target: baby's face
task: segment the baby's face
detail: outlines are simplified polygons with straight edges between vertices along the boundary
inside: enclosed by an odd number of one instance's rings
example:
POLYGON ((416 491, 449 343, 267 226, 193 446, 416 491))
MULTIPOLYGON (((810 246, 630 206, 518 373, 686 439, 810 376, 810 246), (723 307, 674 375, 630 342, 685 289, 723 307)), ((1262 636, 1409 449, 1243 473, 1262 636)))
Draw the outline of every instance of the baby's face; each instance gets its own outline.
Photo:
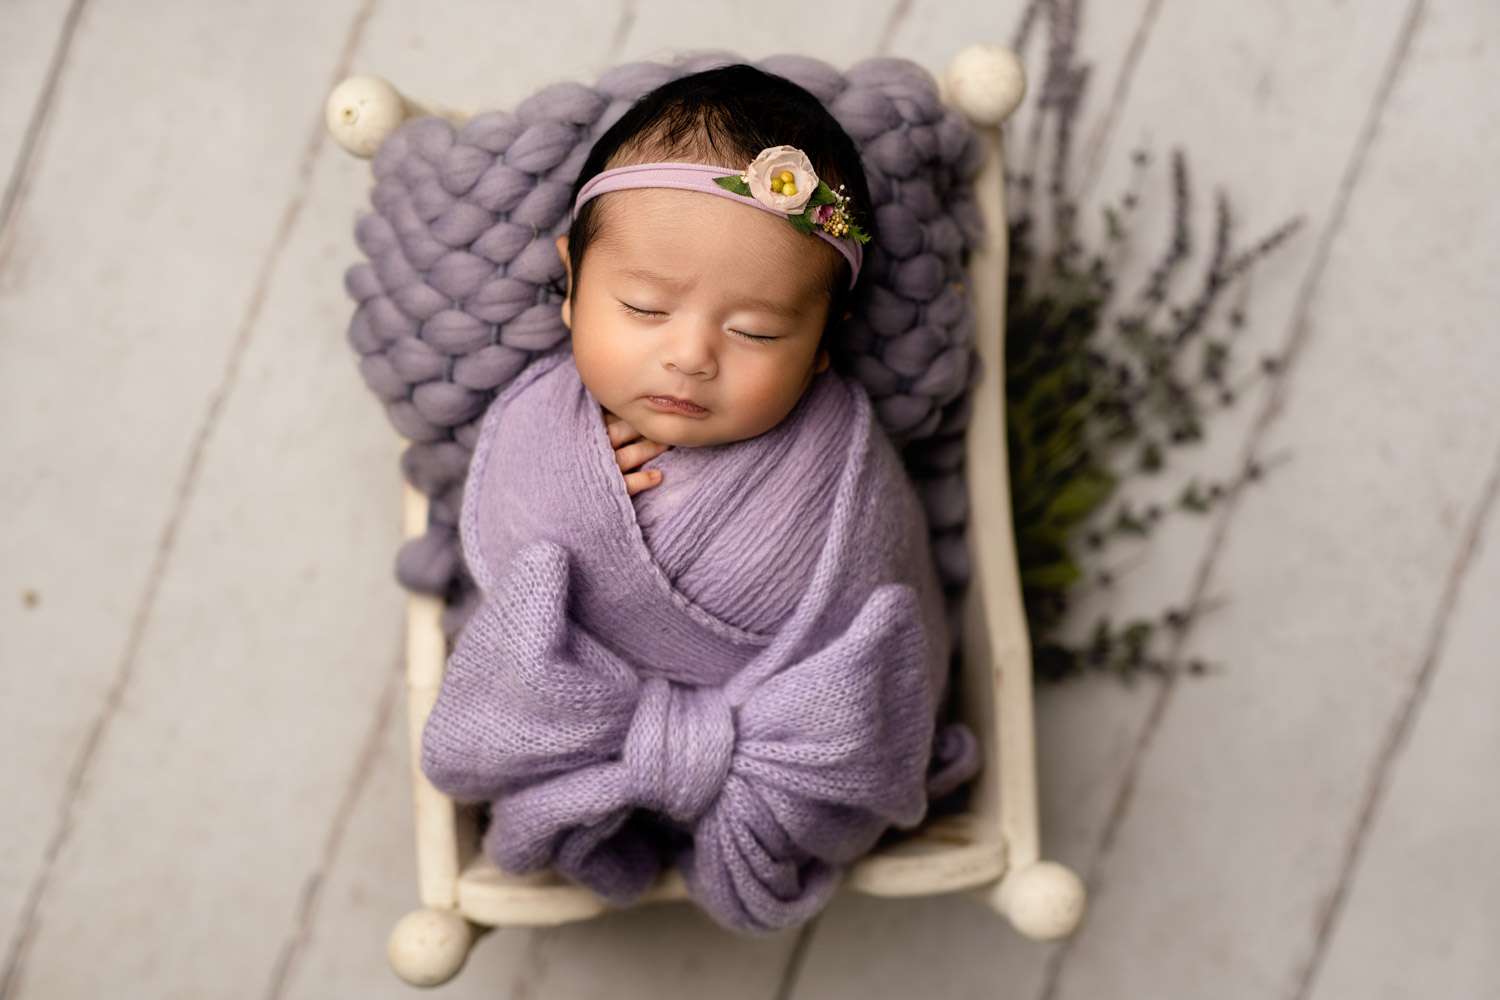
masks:
MULTIPOLYGON (((580 270, 575 304, 562 306, 581 380, 605 409, 621 417, 650 440, 677 446, 705 446, 747 439, 771 429, 789 413, 829 358, 818 347, 829 309, 827 274, 839 257, 832 247, 772 214, 705 193, 667 189, 631 189, 600 196, 612 200, 600 236, 589 246, 580 270), (684 415, 653 404, 652 396, 672 396, 698 404, 704 412, 684 415)), ((556 242, 564 263, 568 267, 566 236, 556 242)))

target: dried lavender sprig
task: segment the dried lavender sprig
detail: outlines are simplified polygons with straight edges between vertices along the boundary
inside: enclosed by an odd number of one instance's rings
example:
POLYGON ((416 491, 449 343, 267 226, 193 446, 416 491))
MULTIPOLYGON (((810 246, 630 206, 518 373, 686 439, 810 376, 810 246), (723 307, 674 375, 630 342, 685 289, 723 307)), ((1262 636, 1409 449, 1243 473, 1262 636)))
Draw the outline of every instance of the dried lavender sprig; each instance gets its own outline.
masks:
POLYGON ((1215 188, 1215 203, 1216 215, 1214 244, 1210 262, 1205 274, 1203 285, 1198 295, 1183 310, 1173 309, 1172 314, 1177 325, 1171 336, 1175 346, 1179 346, 1201 327, 1224 284, 1222 272, 1231 237, 1232 215, 1223 189, 1215 188))
MULTIPOLYGON (((1050 525, 1052 500, 1073 489, 1074 499, 1058 510, 1079 509, 1078 487, 1092 477, 1081 498, 1114 487, 1105 457, 1126 455, 1127 449, 1159 453, 1171 443, 1202 436, 1202 418, 1213 409, 1199 397, 1208 392, 1228 407, 1238 386, 1223 386, 1230 353, 1228 340, 1205 345, 1203 371, 1190 377, 1176 370, 1183 352, 1172 349, 1206 324, 1214 301, 1238 274, 1280 241, 1267 239, 1257 251, 1226 264, 1232 220, 1219 191, 1219 221, 1209 274, 1196 298, 1184 308, 1173 308, 1171 333, 1154 329, 1154 311, 1165 304, 1174 271, 1191 250, 1187 219, 1190 189, 1182 151, 1174 151, 1175 226, 1179 237, 1144 289, 1146 305, 1115 339, 1100 320, 1115 290, 1113 276, 1131 230, 1106 214, 1113 236, 1106 254, 1095 257, 1087 268, 1074 266, 1076 210, 1067 195, 1067 164, 1071 156, 1071 127, 1078 114, 1089 71, 1073 66, 1079 4, 1068 0, 1034 0, 1027 6, 1017 38, 1021 45, 1044 11, 1053 34, 1027 158, 1031 169, 1016 175, 1010 264, 1008 268, 1007 407, 1017 409, 1018 447, 1013 450, 1013 485, 1026 608, 1038 651, 1037 670, 1045 674, 1049 654, 1071 664, 1075 654, 1049 639, 1079 581, 1066 544, 1074 529, 1067 518, 1050 525), (1049 158, 1045 192, 1039 191, 1037 164, 1049 158), (1113 359, 1099 352, 1108 342, 1126 349, 1113 359), (1041 197, 1049 197, 1051 211, 1040 210, 1041 197), (1035 227, 1045 217, 1053 232, 1035 227), (1055 148, 1046 150, 1041 137, 1051 138, 1055 148), (1140 377, 1134 379, 1131 364, 1140 364, 1140 377)), ((1114 661, 1125 674, 1169 666, 1137 651, 1132 662, 1114 661)), ((1141 530, 1142 524, 1132 512, 1115 519, 1120 531, 1141 530)), ((1184 509, 1210 504, 1190 488, 1181 499, 1184 509)), ((1125 195, 1124 212, 1134 208, 1135 192, 1125 195)), ((1238 309, 1229 317, 1232 328, 1241 326, 1238 309)), ((1137 177, 1146 157, 1136 154, 1137 177)), ((1159 518, 1150 518, 1148 507, 1147 535, 1159 518)))
MULTIPOLYGON (((1052 120, 1056 137, 1048 171, 1047 196, 1055 220, 1059 215, 1058 203, 1066 186, 1066 133, 1078 108, 1074 62, 1079 6, 1078 0, 1049 0, 1046 7, 1050 35, 1047 64, 1044 73, 1036 111, 1033 117, 1027 160, 1026 172, 1034 186, 1045 123, 1052 120)), ((1037 287, 1042 277, 1041 271, 1051 258, 1050 254, 1038 252, 1027 280, 1029 287, 1037 287)), ((1024 205, 1030 209, 1033 190, 1027 186, 1023 190, 1024 205)))
POLYGON ((1171 155, 1172 177, 1172 215, 1173 237, 1165 255, 1154 269, 1140 297, 1145 303, 1144 309, 1134 317, 1144 323, 1149 321, 1154 313, 1165 301, 1170 280, 1191 251, 1191 231, 1188 220, 1191 202, 1191 192, 1186 162, 1182 149, 1174 147, 1171 155))
POLYGON ((1305 223, 1305 216, 1299 215, 1286 223, 1255 245, 1250 250, 1236 258, 1224 269, 1225 283, 1232 281, 1243 273, 1258 260, 1277 247, 1305 223))
POLYGON ((1012 37, 1011 50, 1016 53, 1021 53, 1024 49, 1033 27, 1036 22, 1036 16, 1045 0, 1029 0, 1021 14, 1018 25, 1012 37))
POLYGON ((1077 204, 1065 195, 1074 128, 1092 70, 1091 66, 1084 65, 1062 75, 1062 92, 1058 98, 1057 133, 1049 190, 1052 199, 1054 232, 1056 237, 1052 266, 1055 272, 1077 247, 1074 238, 1076 226, 1077 204))
MULTIPOLYGON (((1226 501, 1249 484, 1263 479, 1268 472, 1289 459, 1285 450, 1269 457, 1250 460, 1236 476, 1222 480, 1209 480, 1200 484, 1194 476, 1179 494, 1176 502, 1164 508, 1157 502, 1149 503, 1141 513, 1145 520, 1144 531, 1134 531, 1129 522, 1136 519, 1124 500, 1127 517, 1122 521, 1117 507, 1114 519, 1106 518, 1103 526, 1091 526, 1083 529, 1082 541, 1088 550, 1101 555, 1117 539, 1153 534, 1168 518, 1188 513, 1206 514, 1216 505, 1226 501)), ((1073 591, 1079 592, 1093 586, 1097 580, 1074 585, 1073 591)))

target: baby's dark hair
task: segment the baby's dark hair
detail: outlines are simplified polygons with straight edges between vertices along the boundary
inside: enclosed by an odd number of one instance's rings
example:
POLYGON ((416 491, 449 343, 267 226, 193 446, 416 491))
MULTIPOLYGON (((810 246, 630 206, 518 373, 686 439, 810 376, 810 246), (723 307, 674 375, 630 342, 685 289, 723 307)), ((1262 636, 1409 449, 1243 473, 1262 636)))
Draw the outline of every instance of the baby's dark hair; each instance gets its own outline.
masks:
MULTIPOLYGON (((818 98, 792 81, 745 64, 734 64, 678 77, 643 95, 595 142, 572 188, 570 205, 586 182, 605 169, 647 162, 678 161, 746 165, 768 146, 789 145, 805 151, 818 177, 836 191, 843 185, 854 221, 872 238, 865 246, 867 264, 871 245, 878 239, 869 190, 858 147, 818 98)), ((849 288, 850 264, 840 255, 829 275, 830 309, 820 345, 829 349, 835 368, 846 368, 831 333, 864 285, 863 272, 856 288, 849 288)), ((568 253, 573 279, 570 302, 576 294, 584 253, 601 232, 600 199, 586 201, 568 231, 568 253)))

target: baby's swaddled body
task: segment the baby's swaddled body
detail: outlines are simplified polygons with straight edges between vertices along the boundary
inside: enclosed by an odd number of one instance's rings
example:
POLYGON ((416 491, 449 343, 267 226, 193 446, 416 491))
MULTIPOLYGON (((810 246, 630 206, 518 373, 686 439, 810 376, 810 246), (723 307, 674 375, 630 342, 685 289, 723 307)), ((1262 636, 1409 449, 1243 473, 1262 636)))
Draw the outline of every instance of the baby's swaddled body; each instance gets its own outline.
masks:
MULTIPOLYGON (((827 902, 845 866, 870 849, 883 831, 920 822, 933 781, 934 718, 946 692, 950 640, 920 504, 894 449, 875 423, 862 386, 830 370, 819 374, 783 422, 753 438, 715 446, 671 449, 646 463, 665 472, 658 487, 629 497, 594 400, 564 347, 539 360, 498 397, 483 422, 463 502, 463 553, 484 597, 458 641, 424 736, 422 768, 437 786, 460 800, 493 802, 484 849, 504 870, 522 872, 550 866, 621 904, 636 897, 675 860, 695 900, 725 927, 766 932, 802 921, 827 902), (670 858, 638 811, 653 811, 691 836, 670 858)), ((949 726, 943 745, 963 752, 942 764, 941 787, 967 780, 979 766, 971 733, 949 726)))
MULTIPOLYGON (((815 376, 803 398, 783 422, 756 438, 721 445, 670 449, 642 466, 663 471, 660 484, 633 496, 637 522, 650 553, 674 586, 715 617, 751 631, 774 632, 786 621, 805 590, 827 533, 828 518, 843 468, 840 457, 847 448, 850 422, 856 415, 852 384, 830 370, 815 376)), ((913 528, 912 535, 890 540, 898 544, 912 542, 912 582, 931 595, 938 595, 936 579, 922 580, 926 533, 914 493, 909 490, 886 499, 913 528)), ((896 461, 893 453, 873 456, 880 461, 896 461)))

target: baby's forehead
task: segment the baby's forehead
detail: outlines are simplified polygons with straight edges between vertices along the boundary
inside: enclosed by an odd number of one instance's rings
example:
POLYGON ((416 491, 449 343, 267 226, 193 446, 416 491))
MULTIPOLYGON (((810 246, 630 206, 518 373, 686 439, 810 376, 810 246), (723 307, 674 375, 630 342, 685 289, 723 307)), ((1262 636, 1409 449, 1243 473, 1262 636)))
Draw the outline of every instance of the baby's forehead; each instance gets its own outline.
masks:
POLYGON ((766 279, 760 293, 778 292, 791 301, 829 292, 836 267, 843 258, 820 239, 800 232, 784 219, 760 209, 699 192, 664 189, 628 189, 598 197, 599 227, 592 243, 618 267, 647 267, 658 272, 670 268, 673 260, 695 265, 704 257, 724 260, 741 274, 754 274, 766 279))

